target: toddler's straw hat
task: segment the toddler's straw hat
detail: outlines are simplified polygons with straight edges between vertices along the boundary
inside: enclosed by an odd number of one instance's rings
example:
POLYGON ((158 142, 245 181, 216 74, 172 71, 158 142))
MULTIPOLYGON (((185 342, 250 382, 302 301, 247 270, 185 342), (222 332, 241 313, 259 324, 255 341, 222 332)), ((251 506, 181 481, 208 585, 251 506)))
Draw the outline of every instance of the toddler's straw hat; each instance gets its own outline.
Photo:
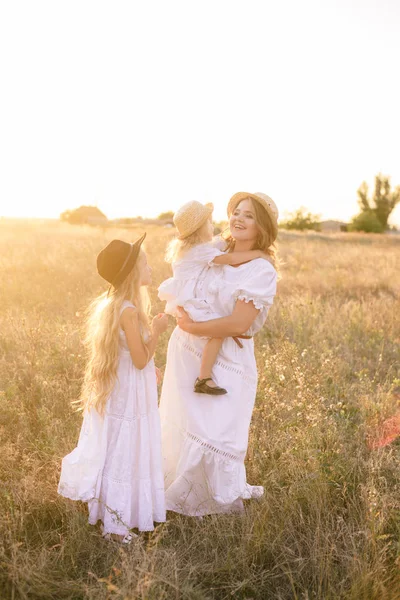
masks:
POLYGON ((212 214, 214 208, 212 202, 204 205, 197 201, 190 201, 181 207, 174 215, 173 220, 174 224, 178 231, 179 237, 182 240, 188 237, 202 226, 212 214))
POLYGON ((242 192, 238 192, 232 196, 228 204, 228 216, 230 216, 239 203, 243 200, 249 198, 255 201, 263 207, 270 217, 273 230, 274 242, 278 234, 278 224, 279 212, 276 203, 266 194, 259 192, 252 193, 242 192))
POLYGON ((99 254, 97 258, 97 267, 99 275, 115 288, 119 287, 133 269, 137 261, 142 243, 146 237, 146 233, 132 244, 116 239, 111 241, 99 254))

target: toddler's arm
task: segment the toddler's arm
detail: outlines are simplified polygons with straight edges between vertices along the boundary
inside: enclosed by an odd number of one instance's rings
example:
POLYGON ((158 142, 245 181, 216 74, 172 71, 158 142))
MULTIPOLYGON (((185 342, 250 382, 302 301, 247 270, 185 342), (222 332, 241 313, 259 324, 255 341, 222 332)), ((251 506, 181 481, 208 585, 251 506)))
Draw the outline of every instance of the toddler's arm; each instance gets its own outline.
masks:
POLYGON ((193 322, 185 311, 180 309, 180 315, 177 319, 179 327, 188 332, 198 336, 204 336, 214 338, 221 338, 239 336, 244 334, 250 327, 259 313, 259 309, 256 309, 253 302, 246 302, 242 300, 237 300, 232 314, 228 316, 202 322, 193 322))
POLYGON ((250 261, 257 258, 264 258, 267 256, 260 250, 251 250, 249 251, 237 252, 225 253, 214 258, 213 261, 215 264, 228 265, 236 265, 250 261))

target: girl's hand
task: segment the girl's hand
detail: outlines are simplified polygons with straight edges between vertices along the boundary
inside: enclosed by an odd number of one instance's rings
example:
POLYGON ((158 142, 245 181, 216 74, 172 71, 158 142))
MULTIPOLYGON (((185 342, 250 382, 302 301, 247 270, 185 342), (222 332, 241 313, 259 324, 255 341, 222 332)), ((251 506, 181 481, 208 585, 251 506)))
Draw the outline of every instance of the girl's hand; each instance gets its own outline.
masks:
POLYGON ((178 326, 182 329, 187 332, 190 332, 190 325, 194 322, 190 317, 186 311, 181 307, 178 307, 178 311, 177 318, 176 316, 178 326))
POLYGON ((156 375, 157 386, 158 385, 160 385, 162 383, 163 375, 162 371, 157 367, 155 367, 156 375))
POLYGON ((167 330, 168 326, 168 316, 164 313, 160 313, 154 317, 152 321, 152 329, 154 333, 160 334, 164 333, 167 330))

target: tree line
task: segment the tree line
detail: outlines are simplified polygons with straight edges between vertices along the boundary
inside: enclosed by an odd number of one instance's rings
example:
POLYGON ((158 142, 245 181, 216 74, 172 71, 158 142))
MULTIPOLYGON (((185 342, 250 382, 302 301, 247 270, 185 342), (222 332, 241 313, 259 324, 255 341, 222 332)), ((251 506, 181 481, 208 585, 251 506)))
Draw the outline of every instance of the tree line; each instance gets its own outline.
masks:
MULTIPOLYGON (((400 201, 400 185, 392 189, 389 177, 378 173, 375 178, 375 184, 371 196, 367 183, 363 182, 357 191, 360 212, 353 217, 350 223, 340 227, 346 231, 357 231, 382 233, 388 229, 388 220, 393 210, 400 201)), ((280 228, 291 230, 308 230, 321 231, 321 217, 312 213, 301 207, 289 215, 279 223, 280 228)), ((73 210, 67 210, 59 216, 61 220, 74 224, 101 224, 108 219, 97 207, 89 206, 82 206, 73 210)), ((174 214, 171 210, 160 214, 157 218, 161 223, 172 222, 174 214)), ((130 224, 142 219, 141 217, 114 220, 120 224, 130 224)))
MULTIPOLYGON (((382 233, 389 229, 388 222, 390 216, 396 206, 400 201, 400 186, 391 189, 390 178, 379 173, 375 178, 375 186, 370 196, 368 184, 364 181, 357 191, 359 208, 359 213, 353 217, 349 224, 344 226, 344 230, 349 231, 357 231, 378 233, 382 233)), ((280 222, 280 227, 291 230, 310 230, 321 231, 321 219, 319 215, 312 214, 302 207, 292 213, 284 220, 280 222)))

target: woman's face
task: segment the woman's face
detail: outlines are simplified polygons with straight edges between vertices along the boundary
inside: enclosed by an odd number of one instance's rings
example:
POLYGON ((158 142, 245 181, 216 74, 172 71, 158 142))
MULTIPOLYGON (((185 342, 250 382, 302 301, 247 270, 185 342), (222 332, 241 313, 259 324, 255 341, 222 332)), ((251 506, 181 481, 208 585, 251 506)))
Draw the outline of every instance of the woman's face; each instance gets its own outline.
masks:
POLYGON ((140 280, 140 285, 143 286, 151 285, 152 281, 152 268, 148 265, 147 260, 146 254, 141 250, 138 262, 139 260, 140 280))
POLYGON ((238 241, 255 241, 258 234, 258 227, 255 218, 255 213, 251 199, 249 198, 241 201, 235 209, 230 217, 229 224, 230 231, 233 238, 238 241))

